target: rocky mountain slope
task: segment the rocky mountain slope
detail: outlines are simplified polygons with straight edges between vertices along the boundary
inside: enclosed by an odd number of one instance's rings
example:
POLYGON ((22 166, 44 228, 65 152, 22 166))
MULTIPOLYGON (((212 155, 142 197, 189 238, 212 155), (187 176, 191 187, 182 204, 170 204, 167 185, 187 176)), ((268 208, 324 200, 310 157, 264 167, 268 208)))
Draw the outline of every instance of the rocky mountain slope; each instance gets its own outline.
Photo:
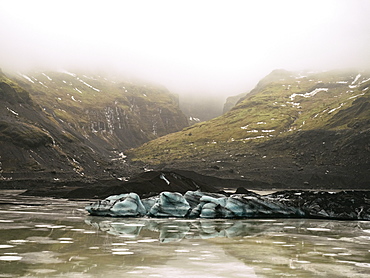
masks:
POLYGON ((3 179, 32 178, 40 178, 51 175, 57 179, 91 176, 118 176, 127 175, 128 167, 125 163, 125 150, 166 134, 180 130, 188 125, 187 117, 180 111, 177 98, 165 89, 158 86, 139 84, 93 75, 87 75, 63 71, 61 72, 34 72, 26 74, 20 73, 10 75, 0 74, 0 174, 3 179))
POLYGON ((249 91, 233 96, 231 96, 227 98, 223 108, 223 113, 225 113, 229 111, 237 104, 248 95, 248 97, 258 92, 261 88, 269 83, 283 79, 290 74, 288 71, 280 69, 281 70, 275 70, 273 71, 268 75, 261 79, 253 90, 249 91))
POLYGON ((251 184, 265 185, 266 187, 295 188, 368 188, 370 184, 370 76, 369 72, 345 71, 333 71, 314 73, 296 73, 277 69, 265 78, 229 112, 215 119, 194 125, 176 133, 167 135, 145 144, 131 152, 129 156, 132 160, 151 165, 155 168, 178 168, 198 171, 199 173, 223 177, 244 179, 251 184))

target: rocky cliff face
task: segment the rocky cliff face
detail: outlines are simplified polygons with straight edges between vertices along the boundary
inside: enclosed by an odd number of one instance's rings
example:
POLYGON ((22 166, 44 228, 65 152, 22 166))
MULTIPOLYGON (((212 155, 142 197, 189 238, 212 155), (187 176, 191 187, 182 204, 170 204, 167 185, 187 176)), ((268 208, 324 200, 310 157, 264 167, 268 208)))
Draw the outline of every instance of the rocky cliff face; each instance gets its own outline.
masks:
POLYGON ((35 72, 26 74, 19 73, 10 77, 1 74, 0 79, 0 156, 2 177, 7 179, 21 177, 40 177, 53 173, 56 179, 77 176, 106 176, 115 175, 114 169, 120 169, 122 176, 127 169, 123 162, 125 158, 124 151, 129 148, 134 147, 168 133, 180 130, 188 125, 186 117, 179 109, 177 98, 165 89, 151 85, 135 84, 106 78, 99 76, 90 76, 66 72, 35 72))
POLYGON ((168 135, 143 145, 129 156, 134 159, 162 167, 196 170, 203 174, 242 179, 252 183, 265 186, 285 188, 315 188, 319 187, 346 188, 368 188, 370 181, 370 144, 370 112, 368 108, 370 101, 370 74, 365 72, 337 71, 314 73, 295 73, 282 70, 276 70, 266 77, 232 109, 221 117, 187 128, 180 132, 168 135))

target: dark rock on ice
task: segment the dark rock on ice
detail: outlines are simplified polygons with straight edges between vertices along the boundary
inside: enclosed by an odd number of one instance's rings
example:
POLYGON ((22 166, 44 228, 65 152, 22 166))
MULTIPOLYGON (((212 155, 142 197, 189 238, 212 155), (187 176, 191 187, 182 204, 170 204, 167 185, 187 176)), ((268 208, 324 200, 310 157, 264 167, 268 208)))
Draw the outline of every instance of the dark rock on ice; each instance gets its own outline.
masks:
POLYGON ((243 181, 233 181, 201 175, 190 171, 153 171, 145 172, 135 175, 127 181, 123 181, 116 179, 69 180, 53 181, 34 180, 33 179, 8 181, 5 185, 5 182, 0 180, 0 188, 5 189, 28 189, 22 195, 42 196, 75 199, 103 199, 113 195, 119 195, 125 193, 137 193, 141 199, 159 194, 164 191, 173 192, 177 192, 184 194, 188 191, 200 190, 207 192, 217 192, 220 186, 226 183, 241 184, 243 181))
POLYGON ((271 194, 266 197, 271 200, 289 206, 298 208, 305 213, 306 216, 312 218, 324 218, 350 220, 352 219, 365 220, 370 220, 370 191, 341 191, 337 192, 323 191, 296 191, 292 190, 290 191, 282 191, 271 194))
POLYGON ((199 202, 200 204, 200 199, 205 196, 213 197, 214 198, 218 198, 225 197, 225 194, 207 192, 197 191, 187 191, 184 195, 185 198, 191 207, 193 209, 198 206, 199 202))
POLYGON ((228 197, 215 198, 207 196, 203 196, 200 200, 200 205, 195 209, 200 212, 199 216, 202 218, 244 218, 267 217, 297 217, 304 216, 304 214, 301 210, 284 205, 277 202, 273 202, 261 196, 258 197, 254 195, 235 194, 228 197))

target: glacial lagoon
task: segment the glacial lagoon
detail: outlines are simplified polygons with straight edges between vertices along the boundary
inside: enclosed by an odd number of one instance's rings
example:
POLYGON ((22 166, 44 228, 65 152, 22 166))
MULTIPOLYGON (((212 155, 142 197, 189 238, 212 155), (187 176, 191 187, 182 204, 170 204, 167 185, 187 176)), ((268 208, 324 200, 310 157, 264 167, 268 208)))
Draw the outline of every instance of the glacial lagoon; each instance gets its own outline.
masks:
POLYGON ((60 199, 32 197, 19 195, 17 191, 0 191, 0 277, 175 277, 370 277, 370 221, 343 221, 308 219, 210 219, 118 218, 90 216, 84 208, 90 201, 72 201, 60 199))

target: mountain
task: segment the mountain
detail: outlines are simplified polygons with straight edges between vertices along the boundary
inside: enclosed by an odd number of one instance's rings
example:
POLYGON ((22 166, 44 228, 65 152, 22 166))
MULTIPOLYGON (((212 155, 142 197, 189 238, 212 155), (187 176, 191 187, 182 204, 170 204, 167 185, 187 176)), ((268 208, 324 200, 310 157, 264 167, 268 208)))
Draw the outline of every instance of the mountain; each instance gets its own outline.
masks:
POLYGON ((256 93, 264 86, 272 82, 278 81, 286 78, 293 74, 283 69, 278 69, 273 71, 268 75, 259 81, 255 88, 251 91, 242 93, 235 96, 232 96, 228 97, 224 105, 223 112, 224 113, 228 112, 229 111, 238 103, 246 97, 252 96, 252 95, 256 93))
POLYGON ((0 73, 0 145, 1 177, 5 179, 28 178, 40 178, 51 175, 56 179, 80 177, 115 176, 127 175, 128 167, 125 162, 124 151, 165 134, 180 130, 188 125, 187 117, 179 109, 177 97, 162 87, 150 84, 137 84, 117 78, 109 79, 103 76, 80 73, 71 73, 66 71, 56 72, 51 71, 10 74, 0 73))
POLYGON ((292 188, 317 188, 321 187, 332 188, 367 188, 370 184, 370 73, 353 71, 301 72, 291 72, 284 70, 275 70, 259 82, 253 90, 239 101, 235 107, 225 114, 209 121, 200 123, 149 142, 129 153, 130 159, 152 165, 154 169, 173 168, 195 170, 199 173, 221 177, 244 179, 251 184, 264 184, 269 187, 292 188))

